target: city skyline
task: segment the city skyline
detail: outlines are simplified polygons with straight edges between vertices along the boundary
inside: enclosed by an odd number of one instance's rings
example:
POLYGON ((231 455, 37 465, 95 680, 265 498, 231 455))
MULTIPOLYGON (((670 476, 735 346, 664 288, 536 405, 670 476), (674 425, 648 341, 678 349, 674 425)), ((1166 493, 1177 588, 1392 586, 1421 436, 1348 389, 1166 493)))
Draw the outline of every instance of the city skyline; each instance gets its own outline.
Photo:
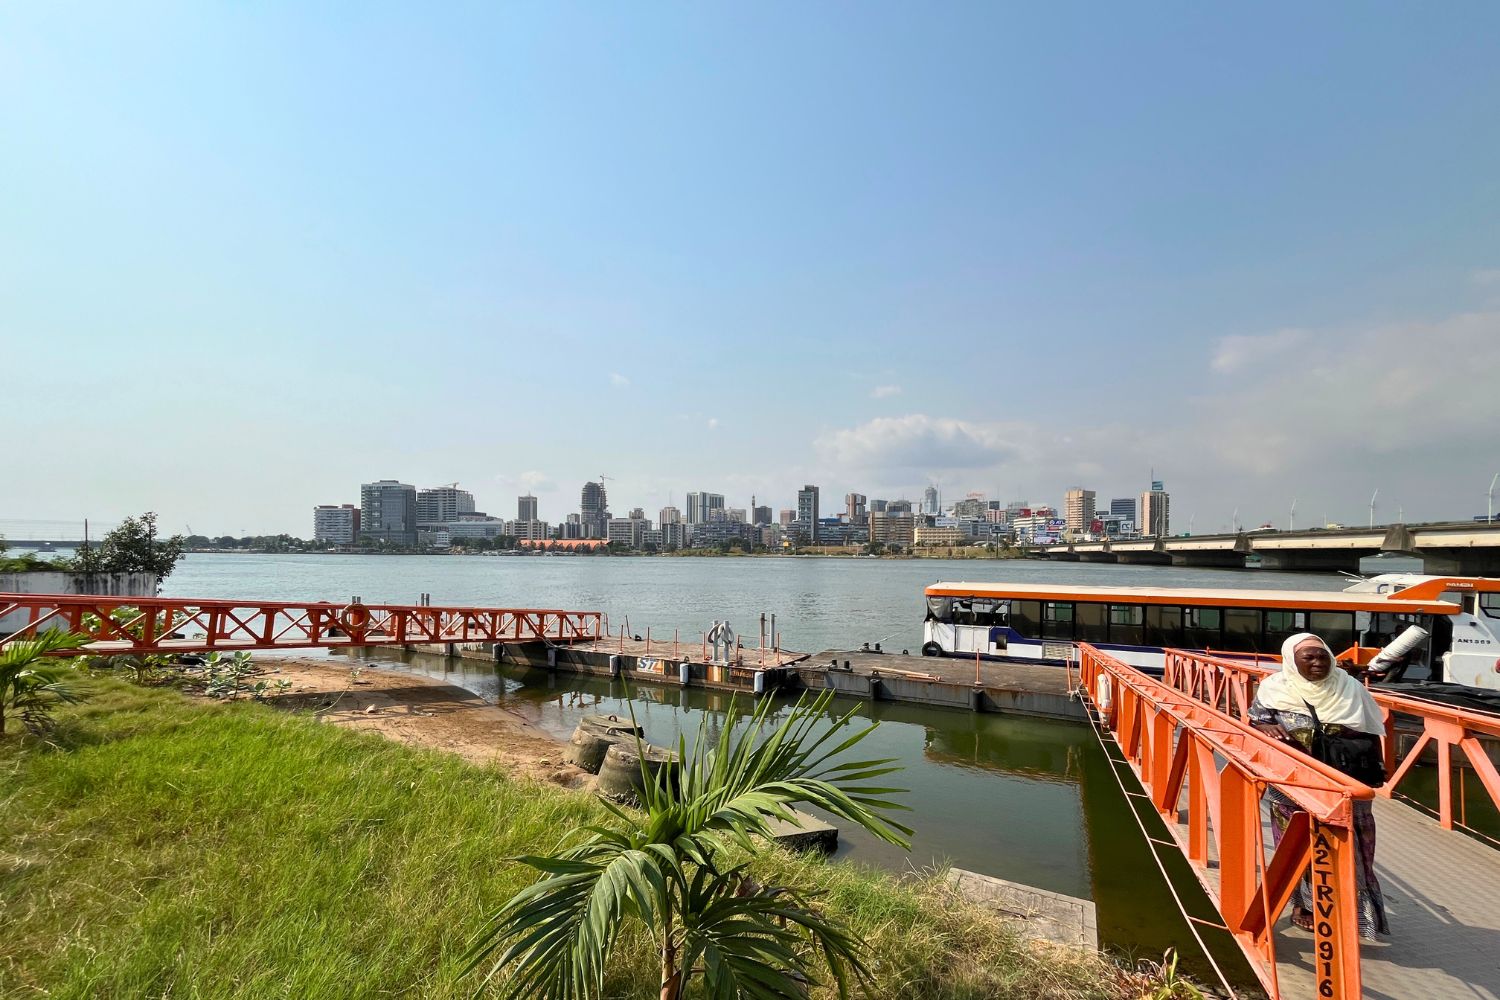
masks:
POLYGON ((533 494, 552 512, 601 470, 631 503, 655 511, 702 487, 790 506, 800 484, 821 484, 828 509, 848 490, 920 501, 921 488, 1057 499, 1072 485, 1133 495, 1152 466, 1172 484, 1172 521, 1199 529, 1287 520, 1361 522, 1377 489, 1377 520, 1466 518, 1482 511, 1500 456, 1491 388, 1500 382, 1500 62, 1492 57, 1500 6, 1459 0, 1441 18, 1347 2, 1194 10, 957 7, 939 19, 908 5, 873 3, 852 17, 836 8, 380 10, 203 8, 192 17, 99 4, 82 13, 16 4, 0 12, 9 88, 6 225, 0 227, 0 309, 10 390, 0 516, 108 521, 153 508, 167 525, 304 533, 309 502, 349 501, 345 485, 396 472, 415 485, 460 481, 483 497, 533 494))

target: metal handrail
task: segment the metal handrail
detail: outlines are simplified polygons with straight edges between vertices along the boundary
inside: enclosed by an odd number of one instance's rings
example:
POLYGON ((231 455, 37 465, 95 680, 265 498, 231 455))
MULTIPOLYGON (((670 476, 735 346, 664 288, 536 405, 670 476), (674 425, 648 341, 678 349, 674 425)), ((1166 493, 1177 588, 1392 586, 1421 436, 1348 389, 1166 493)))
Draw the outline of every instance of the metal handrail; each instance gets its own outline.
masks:
MULTIPOLYGON (((1377 790, 1383 797, 1393 797, 1428 747, 1435 750, 1438 767, 1438 805, 1435 817, 1444 829, 1465 825, 1454 818, 1453 769, 1455 749, 1466 758, 1496 809, 1500 811, 1500 775, 1480 739, 1500 740, 1500 716, 1397 693, 1387 688, 1369 688, 1382 713, 1385 725, 1384 751, 1388 781, 1377 790), (1398 715, 1420 720, 1421 736, 1403 751, 1396 736, 1398 715)), ((1169 686, 1241 719, 1246 718, 1260 680, 1274 671, 1249 663, 1177 650, 1166 650, 1163 681, 1169 686)))
POLYGON ((1373 798, 1374 791, 1290 746, 1270 740, 1239 719, 1146 675, 1087 644, 1080 644, 1082 690, 1116 740, 1130 766, 1270 996, 1279 997, 1274 927, 1301 879, 1312 869, 1319 908, 1314 921, 1317 995, 1347 1000, 1361 996, 1353 802, 1373 798), (1261 824, 1261 798, 1272 787, 1301 807, 1267 860, 1261 824))
POLYGON ((371 605, 360 603, 302 602, 82 595, 0 594, 0 620, 23 614, 25 621, 8 636, 0 637, 0 648, 48 629, 63 629, 91 636, 91 643, 74 650, 59 651, 58 655, 137 653, 141 654, 357 646, 381 644, 544 641, 567 642, 597 639, 602 627, 602 613, 593 611, 404 605, 371 605))

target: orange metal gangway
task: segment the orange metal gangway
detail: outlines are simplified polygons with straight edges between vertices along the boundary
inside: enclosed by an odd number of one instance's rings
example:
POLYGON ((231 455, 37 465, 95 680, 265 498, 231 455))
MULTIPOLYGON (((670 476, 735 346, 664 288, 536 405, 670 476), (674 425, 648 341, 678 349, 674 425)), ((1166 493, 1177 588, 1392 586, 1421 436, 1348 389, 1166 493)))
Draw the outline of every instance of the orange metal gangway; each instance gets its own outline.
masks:
POLYGON ((1373 798, 1374 791, 1295 749, 1263 737, 1244 722, 1089 646, 1079 643, 1082 690, 1101 723, 1112 734, 1131 769, 1219 911, 1228 929, 1272 998, 1282 996, 1274 929, 1298 882, 1311 868, 1316 896, 1313 977, 1316 996, 1349 1000, 1362 996, 1352 803, 1373 798), (1269 788, 1276 788, 1301 807, 1273 852, 1268 854, 1260 801, 1269 788))
MULTIPOLYGON (((1464 827, 1464 796, 1459 794, 1455 810, 1454 765, 1466 759, 1494 806, 1500 811, 1500 775, 1483 745, 1483 740, 1500 740, 1500 716, 1405 695, 1390 688, 1373 687, 1369 690, 1384 714, 1386 729, 1384 744, 1388 780, 1378 793, 1393 798, 1426 750, 1435 750, 1438 787, 1436 817, 1442 828, 1464 827), (1420 735, 1404 747, 1396 732, 1401 722, 1420 724, 1420 735)), ((1163 683, 1195 699, 1243 720, 1261 679, 1275 671, 1253 663, 1169 649, 1165 659, 1163 683)))
POLYGON ((35 636, 40 630, 61 628, 91 636, 91 643, 67 654, 149 654, 358 646, 382 644, 546 641, 560 643, 595 640, 602 634, 602 612, 585 611, 349 603, 212 600, 181 598, 72 595, 0 594, 0 622, 6 622, 12 634, 0 638, 0 649, 10 642, 35 636))

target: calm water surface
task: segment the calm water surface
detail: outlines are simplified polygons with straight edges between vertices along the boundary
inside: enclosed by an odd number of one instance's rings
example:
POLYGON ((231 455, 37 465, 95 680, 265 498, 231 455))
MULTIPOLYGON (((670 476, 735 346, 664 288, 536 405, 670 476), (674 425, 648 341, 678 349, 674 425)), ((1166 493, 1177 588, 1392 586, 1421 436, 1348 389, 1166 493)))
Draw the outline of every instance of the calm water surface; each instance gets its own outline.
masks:
MULTIPOLYGON (((602 610, 635 632, 696 637, 713 619, 726 619, 754 637, 761 612, 776 612, 786 648, 816 651, 880 641, 890 650, 919 647, 923 587, 938 580, 1337 590, 1346 584, 1339 576, 1012 561, 655 558, 240 555, 196 554, 188 556, 163 589, 170 596, 342 601, 357 594, 369 603, 415 603, 418 593, 430 593, 434 603, 602 610)), ((1102 941, 1148 958, 1179 946, 1185 963, 1204 974, 1185 927, 1092 730, 1083 725, 883 703, 849 703, 882 725, 866 742, 870 755, 897 757, 906 768, 892 783, 907 786, 908 824, 916 829, 909 854, 848 828, 841 831, 840 856, 900 871, 946 863, 1096 901, 1102 941)), ((532 671, 497 673, 488 664, 415 654, 398 659, 382 653, 385 665, 445 679, 522 713, 562 740, 587 712, 635 713, 652 743, 675 743, 678 733, 695 734, 702 719, 720 728, 728 697, 699 689, 683 690, 532 671)), ((1206 908, 1183 861, 1169 865, 1173 882, 1206 908)), ((1391 561, 1370 564, 1372 569, 1405 569, 1391 561)), ((1231 945, 1220 956, 1239 959, 1231 945)))

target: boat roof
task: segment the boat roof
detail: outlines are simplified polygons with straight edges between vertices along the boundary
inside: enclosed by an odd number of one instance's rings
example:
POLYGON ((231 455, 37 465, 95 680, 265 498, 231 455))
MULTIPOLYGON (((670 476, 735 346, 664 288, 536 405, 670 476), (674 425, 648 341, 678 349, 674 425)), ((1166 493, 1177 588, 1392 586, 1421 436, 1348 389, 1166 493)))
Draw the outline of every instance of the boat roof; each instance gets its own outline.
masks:
POLYGON ((925 593, 930 596, 1011 598, 1062 601, 1096 601, 1129 604, 1183 605, 1315 610, 1377 611, 1454 615, 1461 610, 1456 604, 1433 597, 1406 598, 1403 593, 1387 594, 1311 591, 1244 589, 1174 588, 1049 584, 1030 584, 939 582, 927 587, 925 593))

